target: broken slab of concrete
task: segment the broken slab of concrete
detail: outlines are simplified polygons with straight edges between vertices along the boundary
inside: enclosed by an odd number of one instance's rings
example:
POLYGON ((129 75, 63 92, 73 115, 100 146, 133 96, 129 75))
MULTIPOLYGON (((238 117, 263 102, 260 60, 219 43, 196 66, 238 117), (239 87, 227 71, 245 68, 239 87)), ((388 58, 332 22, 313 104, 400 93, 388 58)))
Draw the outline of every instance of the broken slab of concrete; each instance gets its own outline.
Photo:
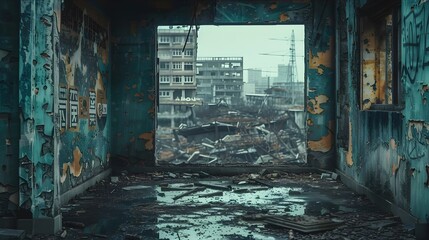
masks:
POLYGON ((17 239, 24 239, 25 237, 25 232, 24 230, 10 229, 0 228, 0 239, 8 240, 17 239))

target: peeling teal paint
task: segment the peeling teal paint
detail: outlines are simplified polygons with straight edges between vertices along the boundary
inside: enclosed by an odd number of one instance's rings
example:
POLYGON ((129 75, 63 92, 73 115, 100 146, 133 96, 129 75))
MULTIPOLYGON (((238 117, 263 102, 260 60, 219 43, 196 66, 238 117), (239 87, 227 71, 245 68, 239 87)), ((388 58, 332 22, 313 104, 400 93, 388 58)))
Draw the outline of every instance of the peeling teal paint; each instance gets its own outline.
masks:
POLYGON ((429 130, 428 126, 429 122, 429 108, 423 97, 427 96, 425 88, 429 83, 429 38, 427 34, 429 30, 429 2, 409 0, 411 1, 402 1, 402 15, 403 20, 402 37, 402 44, 403 81, 405 93, 405 107, 403 111, 404 118, 403 125, 403 134, 408 139, 404 143, 404 154, 410 169, 415 169, 413 175, 409 174, 410 182, 410 212, 422 222, 429 223, 429 188, 425 183, 429 177, 426 171, 426 166, 429 165, 429 130))
POLYGON ((104 14, 90 5, 78 5, 73 0, 65 1, 66 10, 62 11, 61 20, 59 63, 59 84, 56 88, 59 92, 58 107, 64 116, 62 120, 65 125, 61 127, 61 118, 59 125, 60 133, 58 145, 59 163, 57 170, 61 175, 60 184, 60 192, 63 193, 75 187, 109 167, 110 141, 110 123, 111 119, 110 102, 110 68, 111 64, 110 53, 109 22, 104 14), (99 108, 103 104, 107 104, 107 115, 103 114, 99 108), (77 147, 82 155, 79 159, 75 159, 74 151, 77 147), (71 108, 73 104, 75 108, 77 103, 76 113, 71 108), (65 89, 64 95, 59 93, 65 89))
POLYGON ((154 165, 153 145, 147 144, 155 132, 156 84, 156 26, 168 24, 304 24, 306 28, 307 132, 309 162, 312 166, 331 168, 338 154, 337 167, 351 177, 418 218, 420 222, 428 222, 429 189, 427 185, 429 115, 428 102, 428 47, 429 3, 415 0, 402 2, 402 77, 405 105, 401 112, 359 111, 359 54, 357 10, 366 0, 345 0, 338 11, 344 13, 346 21, 335 20, 334 1, 227 1, 198 1, 197 5, 176 1, 161 3, 162 9, 155 15, 149 8, 144 10, 125 5, 111 14, 90 5, 80 6, 88 9, 72 34, 65 30, 72 19, 60 16, 71 9, 72 0, 65 1, 65 11, 60 11, 62 0, 20 1, 21 7, 14 1, 9 0, 0 9, 0 82, 4 81, 0 88, 0 145, 8 137, 6 147, 0 148, 0 215, 10 214, 11 209, 5 210, 5 200, 17 193, 19 176, 19 208, 31 218, 55 217, 59 212, 59 196, 109 167, 109 155, 130 159, 133 164, 154 165), (62 116, 65 101, 68 109, 75 104, 74 94, 81 99, 91 102, 94 96, 97 106, 95 119, 90 117, 94 109, 82 113, 75 125, 69 113, 64 124, 62 116), (336 149, 336 123, 351 131, 346 138, 336 149), (85 21, 107 20, 93 31, 85 31, 85 21), (18 38, 18 20, 3 12, 19 12, 20 7, 21 13, 18 38), (345 37, 335 42, 335 22, 345 37), (335 77, 345 88, 335 96, 335 77), (336 72, 335 58, 339 58, 345 68, 336 72), (343 45, 340 52, 335 52, 336 43, 343 45), (19 99, 19 106, 13 104, 9 99, 19 99), (342 110, 335 119, 335 106, 342 110), (4 164, 9 175, 2 174, 4 164), (4 161, 1 155, 11 153, 4 161), (107 114, 102 108, 107 105, 107 114))
POLYGON ((45 147, 53 141, 54 133, 54 72, 57 66, 53 60, 54 52, 54 47, 58 40, 55 29, 56 21, 54 9, 58 12, 57 3, 53 0, 44 0, 42 1, 21 1, 20 52, 19 62, 20 66, 20 95, 21 119, 20 162, 19 172, 20 178, 20 195, 19 202, 21 210, 30 212, 33 218, 50 217, 56 216, 59 210, 52 202, 58 193, 54 187, 54 156, 53 147, 45 147))
POLYGON ((147 149, 145 146, 145 141, 138 137, 142 134, 154 131, 155 127, 155 100, 156 96, 155 73, 155 32, 156 27, 152 25, 148 26, 140 24, 146 20, 117 20, 112 27, 113 34, 117 40, 114 43, 113 49, 112 94, 114 96, 112 104, 113 119, 112 122, 112 143, 114 147, 113 152, 114 156, 125 156, 134 164, 154 165, 154 149, 147 149))
POLYGON ((366 1, 359 1, 347 0, 343 10, 348 20, 342 28, 346 33, 347 52, 341 52, 336 56, 347 56, 347 59, 339 59, 347 62, 347 70, 339 76, 342 81, 346 81, 347 92, 340 92, 340 99, 346 99, 343 94, 347 94, 348 102, 342 102, 340 108, 347 108, 349 112, 349 119, 340 118, 343 125, 349 121, 352 131, 349 137, 351 149, 340 146, 338 150, 338 168, 358 182, 415 216, 419 222, 427 223, 429 219, 429 189, 424 184, 427 179, 425 168, 429 163, 427 158, 429 133, 426 127, 429 120, 428 107, 425 99, 427 95, 427 66, 426 29, 429 25, 429 6, 426 2, 419 5, 419 1, 402 1, 402 50, 402 75, 403 97, 406 103, 402 111, 383 112, 379 111, 360 111, 359 104, 359 60, 358 23, 357 10, 366 1), (350 155, 352 161, 346 158, 350 155))
POLYGON ((251 24, 272 23, 276 24, 280 23, 297 24, 301 24, 309 22, 311 15, 312 6, 311 1, 303 1, 298 3, 283 1, 256 1, 252 3, 248 1, 234 1, 222 0, 217 2, 216 9, 216 13, 214 21, 217 24, 226 24, 230 23, 237 24, 251 24))

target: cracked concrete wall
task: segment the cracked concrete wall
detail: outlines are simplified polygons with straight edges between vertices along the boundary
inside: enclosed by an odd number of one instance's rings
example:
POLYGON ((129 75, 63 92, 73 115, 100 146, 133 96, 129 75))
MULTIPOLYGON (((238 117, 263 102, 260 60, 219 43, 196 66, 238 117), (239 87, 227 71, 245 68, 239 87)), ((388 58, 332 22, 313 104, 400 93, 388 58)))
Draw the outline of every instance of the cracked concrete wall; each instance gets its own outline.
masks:
POLYGON ((164 2, 156 14, 145 11, 143 15, 141 10, 124 8, 116 10, 112 28, 113 42, 113 65, 112 70, 113 94, 114 98, 112 104, 114 115, 112 122, 112 141, 115 146, 114 155, 123 160, 122 164, 129 164, 128 160, 135 164, 148 165, 154 165, 153 144, 147 143, 153 141, 153 132, 156 124, 154 116, 156 96, 155 60, 156 56, 156 29, 157 25, 192 24, 195 9, 195 23, 203 24, 306 24, 306 44, 308 53, 306 55, 307 92, 308 100, 307 106, 308 112, 308 151, 311 158, 311 163, 315 166, 326 168, 334 166, 335 148, 334 136, 335 118, 334 103, 335 91, 333 87, 335 82, 333 58, 334 44, 334 30, 333 5, 332 1, 274 1, 270 2, 262 1, 221 1, 198 1, 197 5, 187 2, 180 4, 174 1, 164 2), (147 138, 139 138, 143 133, 147 138))
POLYGON ((429 72, 427 66, 426 30, 429 26, 429 3, 419 1, 402 1, 401 12, 401 34, 402 46, 401 71, 402 97, 405 103, 402 110, 384 111, 360 111, 359 45, 358 38, 358 23, 357 10, 366 2, 355 0, 339 0, 338 5, 339 17, 348 21, 337 21, 345 23, 338 25, 340 43, 338 56, 340 59, 339 82, 338 111, 338 129, 343 130, 337 134, 339 159, 338 168, 352 178, 413 215, 421 222, 429 222, 429 193, 427 168, 429 164, 427 156, 429 148, 428 126, 429 114, 426 98, 428 81, 426 76, 429 72))
POLYGON ((18 1, 10 0, 5 0, 0 6, 0 217, 9 216, 15 216, 18 205, 18 160, 19 134, 19 127, 18 102, 15 100, 18 99, 18 75, 19 29, 19 20, 20 6, 18 1))
POLYGON ((60 181, 61 194, 78 185, 109 167, 110 149, 110 79, 110 23, 103 11, 92 6, 81 0, 69 0, 64 2, 64 9, 61 16, 61 22, 59 58, 59 77, 57 106, 58 110, 58 120, 59 140, 56 146, 56 150, 59 155, 59 166, 57 170, 61 173, 60 181))
POLYGON ((58 72, 57 50, 59 42, 59 18, 61 13, 59 1, 51 0, 43 0, 39 1, 23 0, 21 4, 19 63, 19 96, 20 118, 19 165, 19 196, 20 218, 38 218, 53 217, 59 214, 58 199, 59 195, 58 172, 54 170, 58 159, 54 151, 55 131, 55 122, 54 101, 55 89, 58 72))

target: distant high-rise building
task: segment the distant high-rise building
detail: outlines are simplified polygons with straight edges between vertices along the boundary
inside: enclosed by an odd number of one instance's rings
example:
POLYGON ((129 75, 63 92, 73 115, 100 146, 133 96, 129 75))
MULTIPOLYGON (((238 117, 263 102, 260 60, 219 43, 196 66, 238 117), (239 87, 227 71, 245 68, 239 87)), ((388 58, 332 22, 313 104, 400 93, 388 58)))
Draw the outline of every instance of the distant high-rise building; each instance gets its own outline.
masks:
POLYGON ((248 74, 248 83, 252 83, 255 84, 255 93, 257 94, 261 94, 265 93, 265 90, 269 88, 270 80, 272 80, 267 77, 262 77, 262 70, 258 69, 249 69, 247 70, 248 74))
POLYGON ((202 101, 196 98, 196 66, 197 46, 196 42, 197 32, 196 28, 192 28, 188 37, 189 27, 175 27, 166 28, 158 28, 158 47, 159 69, 159 97, 158 124, 163 125, 167 125, 174 127, 181 123, 188 123, 194 113, 192 107, 196 105, 201 105, 202 101))
POLYGON ((243 94, 243 57, 206 57, 206 58, 197 58, 197 97, 204 99, 204 103, 216 103, 222 100, 226 101, 229 104, 235 105, 241 103, 243 94))
POLYGON ((278 66, 278 76, 274 82, 274 84, 279 83, 293 82, 292 81, 292 68, 290 65, 280 64, 278 66))

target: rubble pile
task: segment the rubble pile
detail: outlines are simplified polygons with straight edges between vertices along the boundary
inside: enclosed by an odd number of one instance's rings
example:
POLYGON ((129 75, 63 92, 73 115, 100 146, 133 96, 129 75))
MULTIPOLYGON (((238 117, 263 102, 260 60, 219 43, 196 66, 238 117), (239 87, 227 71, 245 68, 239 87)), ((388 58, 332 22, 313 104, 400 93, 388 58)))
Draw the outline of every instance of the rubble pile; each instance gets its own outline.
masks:
POLYGON ((225 115, 220 115, 214 120, 223 119, 225 122, 216 121, 191 127, 183 125, 178 129, 172 129, 164 128, 158 131, 156 147, 157 146, 156 156, 158 164, 207 164, 211 165, 234 164, 272 164, 301 163, 305 162, 305 152, 304 135, 291 116, 286 113, 270 121, 266 118, 255 116, 251 122, 248 114, 241 116, 239 112, 234 112, 229 119, 230 112, 225 115), (242 123, 240 119, 246 119, 242 123))

